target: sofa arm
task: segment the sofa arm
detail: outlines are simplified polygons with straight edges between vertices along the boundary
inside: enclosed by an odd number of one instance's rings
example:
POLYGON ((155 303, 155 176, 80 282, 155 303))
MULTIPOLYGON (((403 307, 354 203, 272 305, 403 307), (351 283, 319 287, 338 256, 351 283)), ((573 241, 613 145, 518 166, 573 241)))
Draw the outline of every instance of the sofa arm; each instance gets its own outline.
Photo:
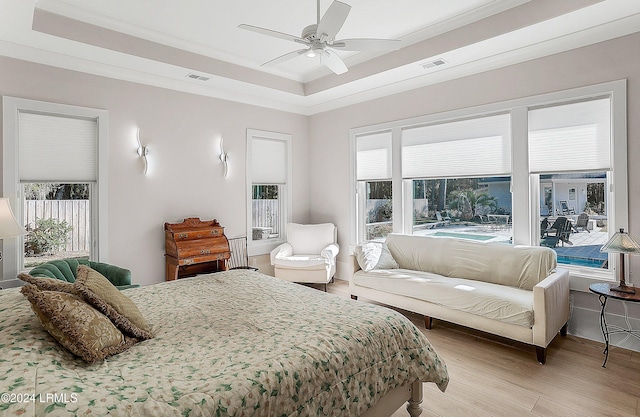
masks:
POLYGON ((287 243, 283 243, 271 251, 270 255, 270 259, 271 265, 275 264, 275 260, 280 257, 292 256, 293 254, 293 248, 291 244, 287 243))
POLYGON ((553 339, 564 325, 568 322, 570 313, 569 298, 569 271, 558 268, 555 272, 536 285, 533 289, 534 322, 533 329, 533 344, 542 347, 546 347, 553 339))
POLYGON ((335 260, 339 252, 339 245, 334 243, 335 244, 330 244, 324 248, 321 252, 321 256, 327 258, 329 261, 330 266, 335 264, 335 260))

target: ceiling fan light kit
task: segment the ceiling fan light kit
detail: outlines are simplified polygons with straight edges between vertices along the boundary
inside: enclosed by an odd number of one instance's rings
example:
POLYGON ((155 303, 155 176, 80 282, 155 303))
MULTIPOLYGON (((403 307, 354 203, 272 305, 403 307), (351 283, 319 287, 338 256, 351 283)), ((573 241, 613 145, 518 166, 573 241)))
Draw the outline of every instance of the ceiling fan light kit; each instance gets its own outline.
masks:
POLYGON ((317 0, 317 23, 305 27, 300 37, 260 27, 244 24, 239 25, 239 28, 269 36, 295 42, 306 46, 306 48, 290 52, 265 63, 261 66, 279 64, 303 54, 310 58, 321 57, 321 63, 337 74, 342 74, 348 70, 342 59, 334 50, 351 51, 392 51, 400 48, 400 40, 388 39, 378 39, 362 38, 335 40, 335 37, 344 24, 351 8, 348 4, 335 0, 329 7, 322 18, 320 18, 320 0, 317 0))

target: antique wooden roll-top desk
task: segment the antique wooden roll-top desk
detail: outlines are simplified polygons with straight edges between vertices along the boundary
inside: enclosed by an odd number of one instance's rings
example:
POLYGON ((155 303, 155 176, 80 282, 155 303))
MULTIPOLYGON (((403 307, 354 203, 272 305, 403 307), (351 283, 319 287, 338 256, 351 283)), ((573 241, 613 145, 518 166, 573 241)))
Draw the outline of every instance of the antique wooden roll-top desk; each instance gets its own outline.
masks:
POLYGON ((228 241, 224 233, 224 229, 216 219, 208 221, 202 221, 198 218, 187 218, 181 223, 164 223, 165 237, 165 244, 166 280, 168 281, 187 276, 191 276, 202 273, 207 273, 227 270, 227 261, 230 257, 230 250, 228 241))

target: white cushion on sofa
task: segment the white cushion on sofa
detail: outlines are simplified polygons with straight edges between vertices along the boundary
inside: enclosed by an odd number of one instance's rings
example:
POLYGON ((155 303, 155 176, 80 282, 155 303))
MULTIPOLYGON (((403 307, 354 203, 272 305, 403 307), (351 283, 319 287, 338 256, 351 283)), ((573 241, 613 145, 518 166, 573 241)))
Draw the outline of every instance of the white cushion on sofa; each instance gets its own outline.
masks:
POLYGON ((375 269, 391 269, 398 268, 398 265, 394 259, 385 243, 377 242, 367 242, 359 245, 355 248, 354 254, 359 265, 362 270, 367 271, 375 269))
POLYGON ((393 257, 401 268, 438 274, 446 277, 461 278, 482 281, 529 290, 552 273, 556 266, 556 254, 552 249, 544 247, 515 246, 505 243, 486 243, 458 238, 391 234, 387 236, 386 243, 393 257))
POLYGON ((433 273, 401 269, 357 271, 352 278, 353 282, 357 285, 374 289, 385 292, 417 299, 446 307, 450 309, 470 313, 499 321, 529 328, 533 327, 533 291, 507 286, 502 286, 479 281, 445 277, 433 273))

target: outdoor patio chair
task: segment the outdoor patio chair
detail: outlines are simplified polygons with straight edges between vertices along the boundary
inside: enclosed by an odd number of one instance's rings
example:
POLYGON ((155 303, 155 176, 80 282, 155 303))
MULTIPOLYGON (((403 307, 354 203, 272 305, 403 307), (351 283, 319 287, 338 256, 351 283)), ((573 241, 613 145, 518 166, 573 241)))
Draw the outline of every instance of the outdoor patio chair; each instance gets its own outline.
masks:
POLYGON ((450 222, 450 218, 448 216, 444 218, 443 218, 442 214, 438 211, 435 212, 435 213, 437 221, 441 223, 441 224, 445 224, 450 222))
POLYGON ((552 226, 546 229, 543 233, 541 241, 541 246, 556 247, 560 242, 563 247, 565 243, 572 245, 569 239, 571 231, 571 223, 566 217, 560 216, 554 222, 552 226))
POLYGON ((545 237, 546 235, 547 229, 549 229, 549 221, 547 217, 546 217, 542 220, 540 228, 541 238, 541 239, 545 237))
POLYGON ((567 201, 560 201, 561 213, 563 215, 571 214, 575 214, 575 210, 574 207, 569 207, 567 203, 567 201))
POLYGON ((574 228, 578 233, 581 229, 589 233, 591 232, 588 229, 589 219, 589 215, 584 212, 579 215, 578 216, 577 220, 574 226, 574 228))

